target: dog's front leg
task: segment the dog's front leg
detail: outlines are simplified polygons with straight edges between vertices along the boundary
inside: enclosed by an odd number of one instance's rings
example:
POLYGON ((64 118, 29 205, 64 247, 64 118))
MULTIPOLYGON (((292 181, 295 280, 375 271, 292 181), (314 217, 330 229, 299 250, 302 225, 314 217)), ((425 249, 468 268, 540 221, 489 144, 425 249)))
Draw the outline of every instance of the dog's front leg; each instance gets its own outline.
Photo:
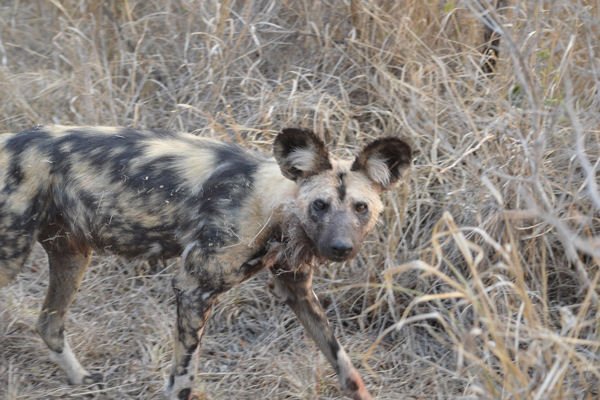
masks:
POLYGON ((202 284, 191 274, 186 271, 181 271, 173 280, 173 287, 175 292, 177 304, 177 322, 174 332, 174 353, 170 375, 165 392, 166 398, 170 400, 186 400, 191 399, 197 365, 197 350, 213 304, 220 292, 208 284, 211 280, 203 280, 202 284))
POLYGON ((336 371, 342 388, 348 396, 356 400, 372 400, 371 396, 343 348, 336 339, 317 297, 312 289, 312 268, 307 266, 293 272, 273 268, 274 278, 271 288, 275 295, 287 304, 294 312, 304 327, 336 371))

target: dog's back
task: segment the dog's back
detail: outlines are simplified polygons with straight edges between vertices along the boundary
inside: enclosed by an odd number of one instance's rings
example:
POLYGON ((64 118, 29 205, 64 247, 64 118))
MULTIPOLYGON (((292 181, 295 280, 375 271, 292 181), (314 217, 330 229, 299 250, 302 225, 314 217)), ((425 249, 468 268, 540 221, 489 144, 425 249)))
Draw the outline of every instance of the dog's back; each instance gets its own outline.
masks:
POLYGON ((255 173, 264 158, 238 146, 187 135, 166 132, 106 127, 70 127, 52 126, 35 128, 18 134, 0 135, 0 286, 7 284, 17 273, 38 236, 51 225, 53 235, 60 229, 60 234, 67 235, 74 246, 84 243, 99 251, 107 250, 127 257, 172 257, 181 254, 183 246, 192 239, 205 243, 207 250, 220 248, 236 235, 240 205, 250 194, 255 173))

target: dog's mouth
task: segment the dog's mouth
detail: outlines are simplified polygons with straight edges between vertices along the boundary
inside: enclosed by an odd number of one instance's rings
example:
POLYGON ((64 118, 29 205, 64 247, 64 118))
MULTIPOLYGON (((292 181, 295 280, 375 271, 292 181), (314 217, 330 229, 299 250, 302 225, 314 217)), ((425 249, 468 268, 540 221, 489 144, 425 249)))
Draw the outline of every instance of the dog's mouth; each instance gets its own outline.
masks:
POLYGON ((357 255, 358 249, 349 249, 345 251, 333 250, 329 248, 325 249, 319 248, 319 253, 321 257, 330 261, 337 262, 342 262, 347 261, 351 259, 357 255))
POLYGON ((352 256, 335 256, 331 255, 333 256, 327 256, 326 258, 331 261, 336 262, 341 262, 346 261, 352 258, 352 256))

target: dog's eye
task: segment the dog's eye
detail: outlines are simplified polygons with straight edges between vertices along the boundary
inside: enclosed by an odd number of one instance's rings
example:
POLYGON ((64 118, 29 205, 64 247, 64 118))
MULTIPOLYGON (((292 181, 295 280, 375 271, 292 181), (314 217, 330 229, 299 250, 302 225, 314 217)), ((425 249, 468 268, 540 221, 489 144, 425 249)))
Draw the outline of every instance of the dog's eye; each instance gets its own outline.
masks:
POLYGON ((323 211, 327 209, 328 205, 327 203, 322 200, 318 199, 312 203, 312 207, 317 211, 323 211))
POLYGON ((365 213, 368 209, 368 208, 367 204, 363 202, 360 202, 355 204, 355 211, 358 213, 365 213))

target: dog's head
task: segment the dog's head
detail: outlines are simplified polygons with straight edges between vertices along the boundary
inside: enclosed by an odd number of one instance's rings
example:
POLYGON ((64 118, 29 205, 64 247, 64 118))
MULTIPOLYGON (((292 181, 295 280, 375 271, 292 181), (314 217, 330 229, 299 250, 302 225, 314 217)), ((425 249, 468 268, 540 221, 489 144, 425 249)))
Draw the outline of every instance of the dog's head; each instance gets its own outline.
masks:
POLYGON ((274 155, 284 176, 296 182, 298 189, 296 209, 304 231, 315 246, 319 256, 335 261, 343 261, 355 256, 366 235, 373 229, 382 207, 379 194, 392 188, 399 183, 410 164, 412 155, 410 146, 399 138, 389 137, 378 139, 363 148, 354 160, 341 160, 331 157, 323 141, 310 131, 298 129, 284 129, 276 138, 274 144, 274 155))

